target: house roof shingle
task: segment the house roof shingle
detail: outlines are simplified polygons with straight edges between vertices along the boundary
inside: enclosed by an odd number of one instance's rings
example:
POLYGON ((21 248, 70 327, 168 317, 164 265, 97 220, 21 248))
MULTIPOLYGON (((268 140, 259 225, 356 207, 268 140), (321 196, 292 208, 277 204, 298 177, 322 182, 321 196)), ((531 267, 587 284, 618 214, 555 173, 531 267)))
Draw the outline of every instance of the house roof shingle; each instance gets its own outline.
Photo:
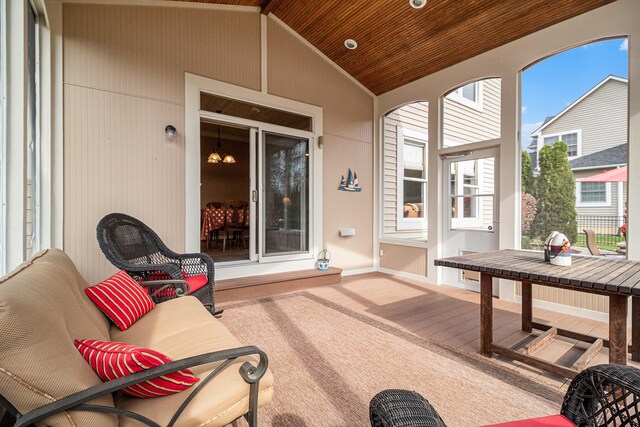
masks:
POLYGON ((616 165, 622 165, 627 164, 628 154, 628 144, 624 143, 610 148, 574 159, 569 162, 572 169, 586 169, 593 168, 616 165))

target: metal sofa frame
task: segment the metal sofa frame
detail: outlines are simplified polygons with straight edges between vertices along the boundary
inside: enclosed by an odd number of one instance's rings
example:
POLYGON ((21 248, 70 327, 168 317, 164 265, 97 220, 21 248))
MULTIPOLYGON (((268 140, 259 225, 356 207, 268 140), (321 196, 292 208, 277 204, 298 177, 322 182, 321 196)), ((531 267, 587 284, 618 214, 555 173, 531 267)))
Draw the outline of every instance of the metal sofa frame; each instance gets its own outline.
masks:
POLYGON ((259 387, 259 382, 266 372, 268 365, 268 359, 266 354, 256 346, 243 346, 189 357, 103 383, 73 394, 41 407, 35 409, 25 414, 21 414, 4 396, 0 395, 0 403, 12 417, 13 424, 6 423, 7 413, 0 421, 0 426, 9 425, 16 427, 30 426, 51 416, 69 410, 109 413, 134 419, 145 425, 153 427, 162 427, 158 423, 140 414, 130 411, 113 407, 89 404, 87 403, 101 396, 115 392, 129 386, 183 369, 219 361, 224 361, 194 387, 196 387, 174 414, 167 427, 172 427, 196 395, 214 378, 238 358, 253 355, 259 355, 259 364, 255 366, 249 362, 244 362, 239 369, 239 373, 246 383, 250 384, 249 399, 249 411, 244 415, 250 427, 257 427, 257 418, 259 387))

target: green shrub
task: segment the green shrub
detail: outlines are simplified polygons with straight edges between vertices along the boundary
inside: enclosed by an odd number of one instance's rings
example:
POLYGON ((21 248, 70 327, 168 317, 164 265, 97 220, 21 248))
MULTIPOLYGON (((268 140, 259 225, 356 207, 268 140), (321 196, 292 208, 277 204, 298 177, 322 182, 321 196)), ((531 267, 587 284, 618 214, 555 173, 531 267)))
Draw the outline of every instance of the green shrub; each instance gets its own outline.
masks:
POLYGON ((527 236, 523 235, 522 237, 521 235, 521 249, 532 249, 531 240, 529 236, 527 236))
POLYGON ((537 200, 537 211, 533 229, 535 236, 543 239, 554 230, 564 233, 572 243, 577 239, 577 226, 575 204, 575 184, 572 170, 569 165, 567 153, 567 145, 561 140, 552 145, 546 145, 540 150, 539 157, 540 174, 536 181, 535 191, 537 200))
POLYGON ((522 191, 523 193, 534 194, 534 178, 531 159, 529 154, 527 151, 523 151, 522 154, 521 171, 522 191))

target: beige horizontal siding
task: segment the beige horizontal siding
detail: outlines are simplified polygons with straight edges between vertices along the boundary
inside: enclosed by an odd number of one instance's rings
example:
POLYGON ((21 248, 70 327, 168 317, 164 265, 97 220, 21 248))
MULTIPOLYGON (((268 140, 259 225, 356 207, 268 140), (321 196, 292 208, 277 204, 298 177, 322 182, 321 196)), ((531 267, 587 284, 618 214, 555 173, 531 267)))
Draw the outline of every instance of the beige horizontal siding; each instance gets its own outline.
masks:
POLYGON ((501 122, 501 78, 483 80, 483 94, 482 111, 477 110, 452 99, 444 98, 443 121, 443 134, 446 146, 452 146, 499 138, 501 122))
MULTIPOLYGON (((548 302, 565 305, 571 307, 595 311, 597 312, 608 313, 609 309, 608 304, 608 297, 599 295, 590 294, 583 292, 572 291, 568 290, 537 285, 533 285, 532 290, 532 295, 533 299, 548 302)), ((521 297, 521 286, 519 282, 516 285, 516 295, 521 297)))
POLYGON ((423 276, 427 276, 427 249, 390 244, 382 244, 378 245, 384 254, 380 259, 380 267, 400 272, 423 276))

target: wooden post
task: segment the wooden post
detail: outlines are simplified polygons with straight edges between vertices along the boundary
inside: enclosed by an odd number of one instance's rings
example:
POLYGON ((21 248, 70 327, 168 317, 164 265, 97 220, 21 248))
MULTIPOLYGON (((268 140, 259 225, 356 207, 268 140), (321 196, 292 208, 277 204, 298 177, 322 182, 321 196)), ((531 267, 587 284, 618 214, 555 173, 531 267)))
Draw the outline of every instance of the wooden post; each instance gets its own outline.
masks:
POLYGON ((632 327, 631 358, 635 361, 640 361, 640 297, 634 295, 632 298, 632 317, 631 315, 632 327))
POLYGON ((481 299, 481 304, 480 308, 481 320, 480 338, 481 344, 481 354, 488 357, 492 357, 493 328, 492 315, 493 291, 492 286, 493 280, 492 276, 486 273, 481 273, 480 277, 481 299))
POLYGON ((616 364, 626 364, 627 360, 627 308, 628 296, 624 295, 609 295, 609 363, 616 364))
POLYGON ((532 331, 532 284, 529 282, 521 282, 522 296, 522 329, 524 332, 531 333, 532 331))

